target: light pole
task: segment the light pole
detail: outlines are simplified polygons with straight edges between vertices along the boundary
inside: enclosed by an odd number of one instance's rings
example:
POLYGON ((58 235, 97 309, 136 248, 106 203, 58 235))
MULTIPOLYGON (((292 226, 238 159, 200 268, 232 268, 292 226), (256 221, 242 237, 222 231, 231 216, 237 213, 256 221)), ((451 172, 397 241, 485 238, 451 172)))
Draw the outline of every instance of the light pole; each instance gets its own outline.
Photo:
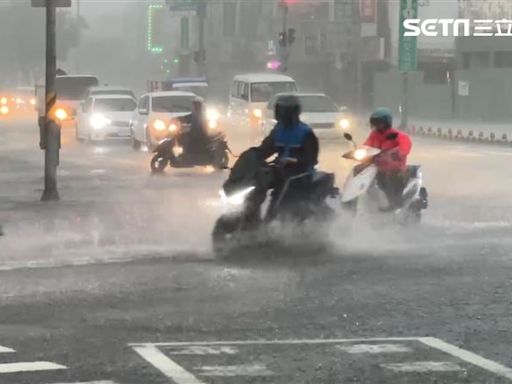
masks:
POLYGON ((53 113, 56 100, 56 91, 55 87, 56 71, 56 0, 46 0, 46 70, 45 83, 46 89, 45 93, 46 97, 46 107, 44 119, 41 123, 43 130, 41 137, 41 148, 45 150, 44 191, 41 198, 42 201, 55 201, 59 200, 59 194, 57 188, 57 167, 59 163, 60 135, 60 127, 54 119, 53 113))

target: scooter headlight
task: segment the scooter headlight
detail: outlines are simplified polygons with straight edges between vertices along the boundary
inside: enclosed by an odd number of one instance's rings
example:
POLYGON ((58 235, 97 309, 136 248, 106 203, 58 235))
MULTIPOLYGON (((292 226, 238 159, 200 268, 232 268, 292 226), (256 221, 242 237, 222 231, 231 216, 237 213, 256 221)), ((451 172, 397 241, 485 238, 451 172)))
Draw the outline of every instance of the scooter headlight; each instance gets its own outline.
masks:
POLYGON ((251 186, 236 192, 228 196, 223 190, 219 191, 222 201, 227 204, 238 206, 243 204, 248 196, 255 188, 254 186, 251 186))
POLYGON ((360 148, 361 149, 356 149, 354 152, 354 159, 360 161, 367 157, 368 156, 368 152, 366 149, 360 148))
POLYGON ((2 105, 0 108, 0 114, 5 115, 9 113, 9 109, 6 105, 2 105))

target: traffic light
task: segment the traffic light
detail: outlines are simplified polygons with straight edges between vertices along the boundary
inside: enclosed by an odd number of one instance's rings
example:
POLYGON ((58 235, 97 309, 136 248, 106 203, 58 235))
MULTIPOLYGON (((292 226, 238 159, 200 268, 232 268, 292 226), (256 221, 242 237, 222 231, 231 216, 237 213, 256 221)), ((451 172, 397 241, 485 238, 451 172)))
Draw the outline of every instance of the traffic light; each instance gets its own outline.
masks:
POLYGON ((287 32, 280 32, 279 35, 278 42, 279 46, 283 48, 286 47, 288 43, 288 39, 287 32))
POLYGON ((288 43, 290 46, 294 43, 296 39, 295 36, 296 30, 294 28, 290 28, 289 30, 288 28, 288 43))

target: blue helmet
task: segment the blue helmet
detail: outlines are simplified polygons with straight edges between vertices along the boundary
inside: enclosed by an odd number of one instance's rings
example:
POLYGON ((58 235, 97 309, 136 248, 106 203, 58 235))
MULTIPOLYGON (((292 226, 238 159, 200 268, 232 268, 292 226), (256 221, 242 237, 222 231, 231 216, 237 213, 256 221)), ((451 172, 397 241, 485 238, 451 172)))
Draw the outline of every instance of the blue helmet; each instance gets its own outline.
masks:
POLYGON ((387 128, 391 128, 393 123, 393 118, 392 113, 390 109, 384 107, 380 107, 375 110, 370 117, 370 123, 373 127, 379 124, 384 124, 387 128))

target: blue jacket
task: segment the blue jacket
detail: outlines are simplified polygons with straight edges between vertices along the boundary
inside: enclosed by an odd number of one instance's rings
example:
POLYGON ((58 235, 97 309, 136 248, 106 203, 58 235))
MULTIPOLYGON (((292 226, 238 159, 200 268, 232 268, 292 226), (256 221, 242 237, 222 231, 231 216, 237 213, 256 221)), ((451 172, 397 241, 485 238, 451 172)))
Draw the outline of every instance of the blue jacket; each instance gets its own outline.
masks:
POLYGON ((302 172, 312 170, 317 163, 319 149, 318 140, 311 127, 303 122, 298 122, 296 126, 292 128, 288 128, 279 123, 274 128, 264 140, 259 149, 262 156, 265 159, 277 153, 279 158, 289 157, 297 159, 297 171, 302 172))

